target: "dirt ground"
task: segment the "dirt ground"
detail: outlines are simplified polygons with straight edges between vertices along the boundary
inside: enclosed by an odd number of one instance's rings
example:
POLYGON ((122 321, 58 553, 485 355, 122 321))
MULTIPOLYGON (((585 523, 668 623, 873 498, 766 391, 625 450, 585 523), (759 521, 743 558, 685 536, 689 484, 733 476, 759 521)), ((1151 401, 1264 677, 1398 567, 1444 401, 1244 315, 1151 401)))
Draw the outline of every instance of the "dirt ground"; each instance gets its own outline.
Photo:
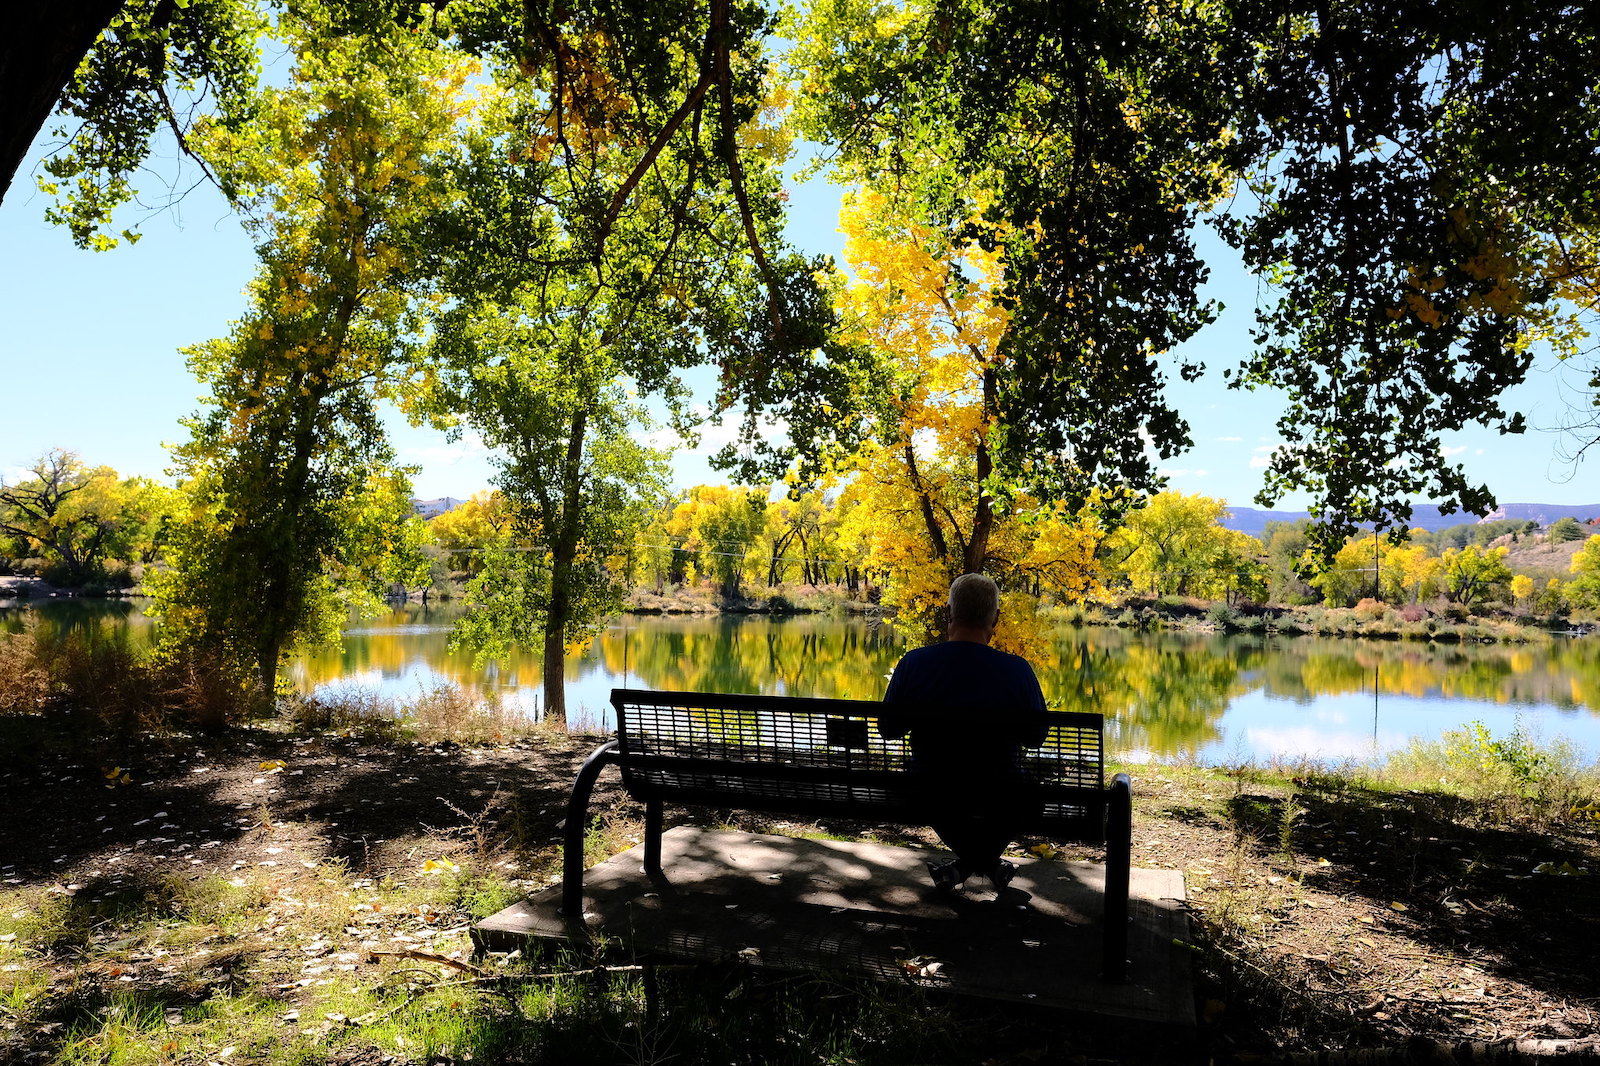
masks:
MULTIPOLYGON (((1251 1062, 1329 1049, 1415 1049, 1420 1043, 1517 1042, 1545 1052, 1588 1053, 1600 1028, 1600 833, 1595 822, 1569 821, 1544 835, 1488 825, 1467 801, 1431 795, 1361 793, 1332 778, 1275 781, 1242 772, 1135 766, 1135 865, 1184 870, 1193 914, 1200 1037, 1181 1041, 1186 1061, 1251 1062)), ((522 860, 503 860, 525 889, 541 888, 557 877, 560 821, 575 768, 599 738, 546 734, 498 747, 396 745, 334 735, 305 738, 253 730, 206 742, 197 750, 151 750, 114 767, 79 758, 0 753, 0 879, 8 889, 31 886, 67 896, 108 892, 153 870, 188 876, 250 872, 289 898, 330 858, 369 878, 416 867, 445 841, 509 856, 504 844, 514 836, 522 860)), ((445 932, 461 933, 460 915, 408 915, 384 929, 389 941, 426 947, 445 932)), ((607 773, 594 805, 623 843, 640 812, 607 773)), ((313 960, 354 959, 357 943, 374 943, 370 929, 332 932, 313 960)), ((832 824, 827 829, 889 840, 927 840, 925 831, 832 824)), ((1119 1035, 1108 1029, 1080 1061, 1108 1061, 1119 1035)), ((676 811, 667 820, 722 822, 727 812, 676 811)), ((175 960, 152 958, 104 980, 137 979, 139 966, 171 968, 175 960)), ((1099 858, 1094 851, 1064 843, 1061 858, 1099 858)))

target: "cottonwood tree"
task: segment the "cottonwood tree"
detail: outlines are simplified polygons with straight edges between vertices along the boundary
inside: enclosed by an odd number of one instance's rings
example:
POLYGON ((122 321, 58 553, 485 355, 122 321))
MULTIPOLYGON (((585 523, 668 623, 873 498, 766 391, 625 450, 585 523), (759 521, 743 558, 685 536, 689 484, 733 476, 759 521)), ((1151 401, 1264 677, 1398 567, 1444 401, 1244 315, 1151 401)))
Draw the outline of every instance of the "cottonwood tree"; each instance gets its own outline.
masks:
POLYGON ((532 324, 487 316, 467 325, 445 316, 436 352, 456 365, 440 374, 440 390, 495 453, 496 483, 508 520, 501 538, 488 545, 477 561, 478 571, 465 590, 471 611, 457 625, 453 641, 473 649, 480 659, 502 655, 516 646, 542 649, 545 720, 566 723, 565 662, 568 649, 592 637, 594 625, 620 608, 626 569, 615 557, 629 549, 666 487, 663 454, 642 444, 635 433, 642 412, 627 400, 601 350, 585 349, 583 335, 566 338, 570 347, 546 349, 532 324))
POLYGON ((50 563, 49 577, 62 585, 76 586, 105 577, 107 563, 117 559, 139 564, 152 561, 165 543, 167 528, 177 504, 173 490, 144 478, 123 479, 108 466, 90 467, 74 452, 53 448, 34 462, 25 477, 8 484, 0 480, 0 536, 13 541, 13 557, 42 557, 50 563))
POLYGON ((511 535, 511 515, 504 496, 496 491, 474 493, 471 498, 450 510, 431 519, 427 523, 431 543, 445 554, 450 570, 473 577, 482 571, 481 551, 507 544, 511 535))
POLYGON ((251 196, 262 268, 251 290, 251 307, 227 337, 190 348, 190 365, 210 390, 209 409, 188 420, 192 438, 175 451, 191 502, 189 518, 175 539, 172 570, 156 587, 166 647, 213 652, 270 693, 284 654, 297 642, 336 636, 347 602, 366 602, 390 583, 423 584, 420 521, 411 520, 408 485, 384 438, 375 403, 397 389, 396 361, 419 337, 421 321, 416 300, 417 227, 447 193, 435 160, 468 116, 465 87, 474 67, 406 33, 332 36, 326 24, 284 16, 277 28, 296 48, 291 84, 263 95, 260 123, 245 133, 218 125, 205 132, 207 150, 251 196))
MULTIPOLYGON (((1588 608, 1600 607, 1600 535, 1592 535, 1586 539, 1580 550, 1574 553, 1569 566, 1570 572, 1575 575, 1566 585, 1564 590, 1567 601, 1577 606, 1588 608)), ((1558 591, 1561 587, 1556 578, 1549 582, 1551 591, 1558 591)))
POLYGON ((45 193, 60 197, 48 216, 68 226, 76 244, 103 250, 118 244, 111 230, 112 212, 135 195, 131 182, 158 134, 170 132, 191 158, 199 159, 187 140, 196 110, 205 109, 217 120, 236 127, 250 122, 259 63, 256 42, 266 23, 262 13, 251 0, 86 0, 69 4, 22 5, 8 13, 8 31, 0 41, 0 98, 8 102, 0 117, 0 198, 9 191, 17 170, 39 131, 55 116, 64 146, 46 159, 39 181, 45 193))
POLYGON ((1033 642, 1032 600, 1043 589, 1078 599, 1099 587, 1094 557, 1100 529, 1059 504, 1042 505, 1020 494, 997 506, 990 482, 995 427, 1000 418, 999 381, 1008 366, 1002 350, 1011 315, 995 296, 1006 271, 1003 253, 972 242, 953 243, 944 231, 906 220, 887 197, 867 189, 847 199, 841 221, 853 278, 836 277, 839 304, 862 343, 895 368, 892 385, 876 407, 876 431, 847 466, 855 535, 869 546, 869 565, 889 574, 885 600, 897 608, 897 625, 919 638, 942 633, 948 583, 961 573, 990 571, 1010 596, 999 638, 1014 649, 1033 642), (1012 515, 1013 507, 1027 513, 1026 520, 1012 515))
POLYGON ((430 262, 443 307, 421 376, 433 416, 472 429, 499 452, 497 485, 507 499, 518 537, 533 552, 485 559, 485 569, 511 565, 522 587, 512 608, 500 595, 462 623, 461 635, 483 650, 526 641, 536 629, 544 650, 546 715, 563 719, 565 650, 618 602, 620 576, 605 565, 637 532, 639 508, 661 494, 660 455, 632 440, 643 411, 629 395, 655 398, 679 433, 693 433, 691 395, 679 376, 690 367, 712 365, 721 373, 714 409, 741 412, 741 442, 722 459, 750 479, 786 467, 792 451, 763 433, 758 416, 781 419, 811 453, 857 432, 850 415, 874 368, 866 354, 836 343, 826 295, 811 274, 817 266, 786 250, 779 236, 782 162, 789 148, 759 53, 723 56, 712 65, 724 75, 715 94, 701 55, 729 47, 731 28, 717 23, 697 51, 670 53, 667 72, 687 88, 682 112, 655 135, 628 126, 637 103, 612 43, 597 32, 579 52, 545 66, 520 63, 496 68, 485 120, 452 173, 461 197, 433 221, 430 262))
POLYGON ((1509 549, 1505 547, 1482 549, 1470 545, 1461 549, 1449 549, 1440 556, 1445 597, 1451 602, 1470 607, 1492 599, 1502 599, 1508 596, 1513 575, 1504 561, 1509 549))
POLYGON ((1132 588, 1151 596, 1172 595, 1229 599, 1242 588, 1252 588, 1263 581, 1266 567, 1259 561, 1264 550, 1262 544, 1250 535, 1223 527, 1219 522, 1228 515, 1225 501, 1200 495, 1166 492, 1153 495, 1144 506, 1130 513, 1124 523, 1110 537, 1105 548, 1114 568, 1122 573, 1132 588))
MULTIPOLYGON (((1197 296, 1206 271, 1194 252, 1191 230, 1197 211, 1226 188, 1218 164, 1230 113, 1210 71, 1216 26, 1209 6, 1115 2, 1064 12, 1059 4, 1040 0, 886 3, 873 0, 817 0, 796 27, 794 56, 803 126, 815 137, 837 143, 840 171, 892 199, 901 213, 958 245, 975 240, 986 252, 1004 251, 1005 271, 993 293, 1008 322, 992 362, 989 443, 993 467, 982 475, 991 495, 1014 489, 1080 506, 1100 489, 1127 489, 1135 496, 1160 487, 1154 462, 1189 445, 1187 426, 1165 399, 1160 357, 1212 319, 1211 308, 1197 296)), ((1107 511, 1133 501, 1128 492, 1102 492, 1096 497, 1107 511)))
POLYGON ((812 133, 839 143, 844 167, 913 204, 929 224, 959 226, 980 206, 987 221, 1010 221, 1006 298, 1015 301, 996 435, 996 478, 1082 491, 1096 482, 1152 491, 1154 460, 1190 443, 1153 360, 1207 321, 1190 233, 1200 207, 1220 208, 1221 230, 1265 283, 1254 352, 1231 377, 1241 387, 1283 389, 1288 402, 1261 503, 1304 489, 1319 519, 1312 546, 1325 558, 1362 522, 1404 530, 1413 494, 1484 514, 1492 497, 1440 451, 1440 434, 1473 423, 1519 432, 1523 420, 1499 400, 1525 374, 1535 341, 1573 355, 1580 337, 1560 298, 1593 311, 1597 277, 1595 188, 1600 186, 1600 112, 1593 106, 1600 48, 1595 22, 1566 2, 1519 0, 1489 19, 1470 2, 1422 6, 1403 0, 1258 0, 1226 6, 1131 2, 1071 11, 1041 0, 891 4, 859 0, 821 0, 798 26, 795 57, 812 133), (1223 200, 1236 173, 1248 173, 1248 187, 1223 200))
POLYGON ((1257 311, 1256 348, 1234 377, 1236 386, 1281 388, 1288 400, 1278 426, 1284 445, 1274 454, 1259 501, 1268 507, 1290 490, 1312 494, 1315 546, 1328 555, 1361 523, 1404 530, 1417 494, 1482 515, 1494 505, 1489 489, 1443 456, 1441 434, 1474 423, 1517 434, 1525 421, 1499 398, 1526 375, 1537 339, 1572 354, 1577 335, 1556 298, 1582 299, 1594 291, 1595 188, 1600 185, 1600 114, 1594 106, 1600 42, 1595 23, 1565 3, 1517 0, 1488 18, 1470 2, 1419 5, 1400 0, 1255 0, 1234 6, 1219 74, 1240 103, 1237 144, 1250 188, 1221 219, 1221 232, 1269 286, 1257 311))

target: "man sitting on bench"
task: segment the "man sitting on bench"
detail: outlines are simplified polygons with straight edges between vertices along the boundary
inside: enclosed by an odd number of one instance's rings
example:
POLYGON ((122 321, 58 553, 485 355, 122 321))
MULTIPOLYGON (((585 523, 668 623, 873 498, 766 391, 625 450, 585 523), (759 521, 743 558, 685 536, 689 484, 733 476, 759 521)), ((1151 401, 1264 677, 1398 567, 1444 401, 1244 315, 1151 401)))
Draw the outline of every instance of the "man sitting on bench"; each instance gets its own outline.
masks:
POLYGON ((935 887, 951 892, 974 874, 985 874, 1000 893, 1009 885, 1016 868, 1001 858, 1029 804, 1030 787, 1020 768, 1020 748, 1041 745, 1047 733, 1044 696, 1034 671, 1025 659, 990 647, 999 617, 999 593, 993 579, 969 572, 950 585, 947 641, 909 651, 896 666, 884 698, 886 708, 878 729, 891 740, 910 734, 911 768, 931 826, 956 858, 927 864, 935 887))

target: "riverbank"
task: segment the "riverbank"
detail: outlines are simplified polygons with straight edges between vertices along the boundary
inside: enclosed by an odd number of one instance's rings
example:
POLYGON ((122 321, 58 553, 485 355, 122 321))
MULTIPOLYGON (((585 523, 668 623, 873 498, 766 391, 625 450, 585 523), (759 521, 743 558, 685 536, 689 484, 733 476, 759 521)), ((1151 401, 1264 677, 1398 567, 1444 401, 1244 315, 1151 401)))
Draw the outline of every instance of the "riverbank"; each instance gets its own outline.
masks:
MULTIPOLYGON (((1040 609, 1044 620, 1058 625, 1285 636, 1316 636, 1454 643, 1530 643, 1560 637, 1588 635, 1594 627, 1592 618, 1540 617, 1524 614, 1472 614, 1460 606, 1443 603, 1391 605, 1368 599, 1351 608, 1265 604, 1230 604, 1176 596, 1149 598, 1131 596, 1107 603, 1051 604, 1040 609)), ((892 617, 894 609, 826 587, 784 586, 771 590, 752 590, 732 599, 721 596, 709 585, 633 589, 625 600, 624 613, 639 615, 719 615, 836 613, 892 617)))
POLYGON ((1383 640, 1403 640, 1448 643, 1529 643, 1560 637, 1588 635, 1594 628, 1591 620, 1562 617, 1536 618, 1529 615, 1474 615, 1457 606, 1445 604, 1392 606, 1368 599, 1351 608, 1257 604, 1235 605, 1176 597, 1150 599, 1131 597, 1111 605, 1085 604, 1045 607, 1044 616, 1058 624, 1156 630, 1193 631, 1289 636, 1350 637, 1383 640))
MULTIPOLYGON (((323 717, 204 736, 147 737, 118 749, 38 751, 6 742, 0 770, 0 1059, 23 1062, 642 1062, 678 1057, 773 1062, 1285 1062, 1317 1050, 1354 1062, 1353 1051, 1466 1041, 1572 1051, 1600 1027, 1591 945, 1600 941, 1600 824, 1592 820, 1595 778, 1505 758, 1455 758, 1443 747, 1403 765, 1330 772, 1285 767, 1127 766, 1135 781, 1134 864, 1184 870, 1193 920, 1199 1033, 1173 1042, 1131 1041, 1125 1028, 991 1004, 952 1001, 908 987, 776 978, 732 964, 664 974, 659 1015, 648 1012, 637 972, 596 973, 597 957, 470 958, 469 924, 559 877, 559 822, 575 767, 600 737, 458 720, 452 731, 329 711, 323 717)), ((638 841, 643 813, 604 775, 586 851, 591 863, 638 841)), ((932 844, 926 829, 833 822, 813 826, 736 816, 737 829, 932 844)), ((1097 850, 1026 839, 1019 846, 1059 845, 1058 858, 1099 860, 1097 850)), ((724 824, 706 811, 668 811, 668 823, 724 824)))
MULTIPOLYGON (((1109 603, 1050 604, 1040 610, 1051 624, 1157 631, 1335 637, 1444 643, 1530 643, 1589 635, 1596 630, 1596 619, 1586 615, 1473 614, 1458 606, 1444 603, 1390 605, 1367 599, 1353 608, 1224 603, 1172 596, 1157 598, 1128 597, 1109 603)), ((873 600, 830 587, 784 585, 769 589, 747 589, 736 597, 724 597, 707 582, 696 585, 634 588, 624 599, 623 614, 639 616, 791 615, 832 614, 893 618, 894 611, 873 600)), ((139 587, 89 594, 56 588, 36 578, 0 576, 0 608, 12 608, 64 598, 142 598, 139 587)), ((459 587, 435 598, 445 603, 460 602, 459 587)), ((422 602, 420 592, 390 603, 422 602)))

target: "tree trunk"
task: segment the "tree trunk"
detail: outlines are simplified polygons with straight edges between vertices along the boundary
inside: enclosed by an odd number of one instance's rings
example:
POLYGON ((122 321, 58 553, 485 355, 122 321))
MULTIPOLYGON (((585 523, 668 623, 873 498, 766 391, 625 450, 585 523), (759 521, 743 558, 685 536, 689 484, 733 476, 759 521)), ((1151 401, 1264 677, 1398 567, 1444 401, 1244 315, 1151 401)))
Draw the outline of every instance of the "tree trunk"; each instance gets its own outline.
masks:
MULTIPOLYGON (((967 544, 963 564, 967 573, 982 573, 986 561, 988 545, 995 521, 991 499, 982 486, 992 472, 992 458, 988 449, 987 427, 984 436, 978 441, 975 458, 978 492, 973 518, 972 532, 967 544)), ((997 384, 995 370, 986 366, 982 378, 983 408, 986 428, 995 416, 997 384)))
POLYGON ((949 557, 950 553, 941 527, 934 512, 931 497, 921 478, 912 443, 908 440, 903 447, 903 455, 913 490, 916 494, 924 524, 936 560, 943 564, 949 557))
POLYGON ((551 588, 545 626, 543 670, 546 722, 565 726, 567 722, 564 681, 566 630, 571 610, 573 570, 579 540, 580 500, 582 485, 582 457, 586 431, 587 407, 580 406, 574 414, 561 474, 562 505, 555 536, 551 543, 551 588))
POLYGON ((0 124, 0 200, 6 195, 24 158, 56 105, 61 94, 95 40, 124 5, 124 0, 80 0, 64 4, 30 3, 11 5, 7 19, 7 31, 0 43, 0 99, 6 102, 0 124))
POLYGON ((567 723, 564 685, 565 641, 561 628, 555 617, 555 609, 553 601, 551 615, 547 618, 545 627, 543 657, 543 677, 545 696, 544 721, 551 724, 558 724, 564 727, 567 723))

